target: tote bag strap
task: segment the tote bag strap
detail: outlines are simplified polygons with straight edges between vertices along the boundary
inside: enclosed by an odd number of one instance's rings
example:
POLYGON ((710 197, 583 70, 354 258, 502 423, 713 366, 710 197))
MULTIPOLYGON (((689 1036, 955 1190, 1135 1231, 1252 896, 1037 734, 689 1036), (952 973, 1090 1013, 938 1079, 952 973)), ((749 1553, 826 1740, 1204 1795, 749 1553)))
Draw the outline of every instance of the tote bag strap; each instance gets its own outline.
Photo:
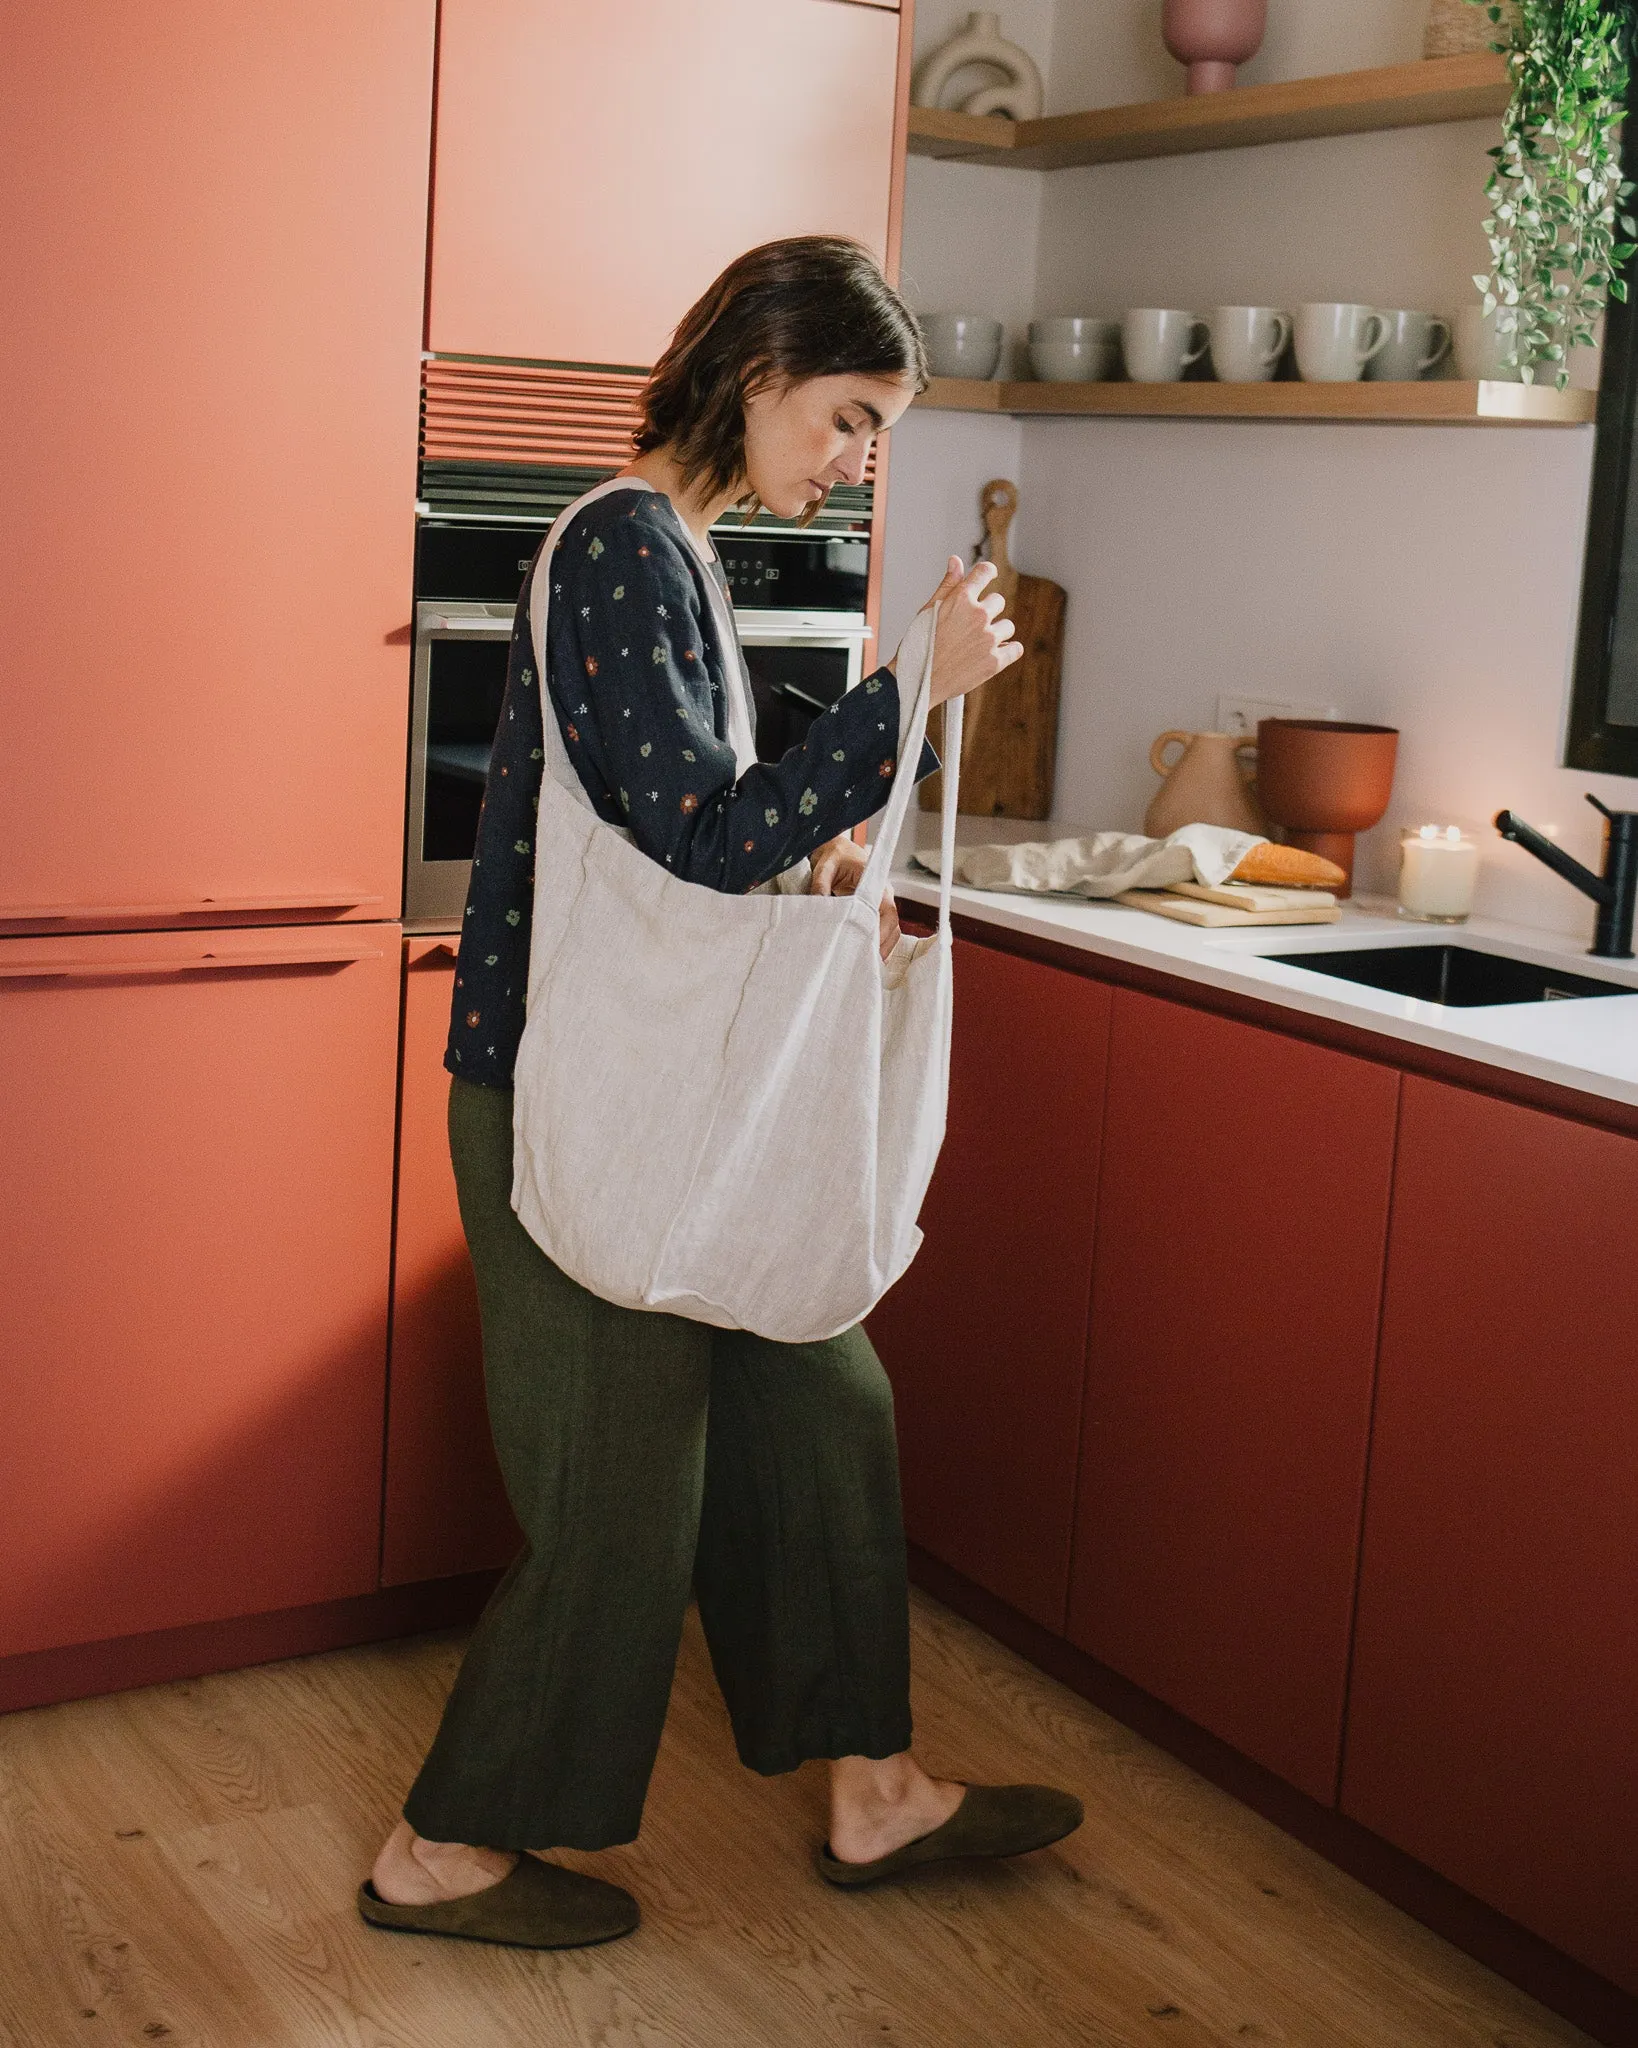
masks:
MULTIPOLYGON (((728 675, 729 705, 729 740, 735 755, 737 774, 742 775, 757 761, 754 733, 755 709, 748 671, 730 610, 710 570, 709 557, 685 527, 685 536, 704 569, 707 598, 728 675)), ((530 591, 530 612, 537 673, 541 676, 543 712, 551 712, 550 695, 546 680, 547 622, 551 589, 550 564, 567 526, 584 507, 615 490, 630 489, 652 492, 654 488, 639 478, 612 477, 573 501, 554 521, 538 560, 530 591)), ((569 757, 554 717, 544 716, 546 762, 553 779, 582 806, 597 816, 596 809, 569 757)), ((609 825, 622 838, 631 842, 630 829, 609 825)))
MULTIPOLYGON (((918 677, 915 711, 903 745, 887 805, 856 894, 878 911, 886 889, 893 858, 913 794, 930 708, 936 620, 935 610, 919 612, 901 644, 897 659, 900 689, 907 687, 912 673, 918 677)), ((963 697, 946 699, 942 772, 941 857, 939 897, 939 932, 949 928, 963 722, 963 697)))
MULTIPOLYGON (((894 854, 912 798, 930 709, 936 611, 919 612, 901 644, 898 657, 901 691, 912 674, 918 677, 915 707, 880 826, 857 893, 877 911, 885 892, 894 854)), ((639 479, 612 478, 593 488, 566 508, 555 521, 537 563, 530 591, 532 639, 540 685, 546 766, 555 781, 596 818, 597 812, 563 744, 546 678, 547 626, 551 585, 550 563, 562 533, 581 508, 617 488, 650 488, 639 479)), ((949 927, 964 700, 958 696, 948 700, 945 709, 939 920, 941 933, 949 927)), ((630 830, 599 819, 604 828, 631 842, 630 830)), ((724 650, 732 663, 733 645, 724 650)))
POLYGON ((551 564, 562 535, 579 512, 594 501, 619 489, 651 489, 643 480, 616 477, 605 480, 569 504, 553 522, 537 560, 529 588, 531 638, 539 684, 546 769, 558 785, 609 830, 630 843, 630 830, 601 819, 564 746, 549 686, 547 625, 551 590, 551 564))

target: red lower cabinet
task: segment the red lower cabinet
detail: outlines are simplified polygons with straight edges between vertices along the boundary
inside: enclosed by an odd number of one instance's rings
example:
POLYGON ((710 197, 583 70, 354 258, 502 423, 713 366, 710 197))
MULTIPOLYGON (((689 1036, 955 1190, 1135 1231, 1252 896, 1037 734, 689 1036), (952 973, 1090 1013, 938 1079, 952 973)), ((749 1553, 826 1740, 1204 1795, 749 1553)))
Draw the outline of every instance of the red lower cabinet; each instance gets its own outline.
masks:
POLYGON ((1393 1070, 1174 1003, 1125 991, 1115 994, 1069 1632, 1076 1644, 1317 1799, 1336 1797, 1399 1081, 1393 1070))
POLYGON ((1633 1218, 1638 1217, 1638 1141, 1419 1078, 1406 1078, 1343 1787, 1344 1811, 1630 1991, 1638 1991, 1638 1328, 1631 1291, 1633 1218))
POLYGON ((894 1382, 907 1530, 912 1541, 1047 1628, 1063 1630, 1075 1488, 1076 1433, 1083 1380, 1110 994, 1104 986, 1072 973, 958 940, 955 947, 955 1020, 947 1137, 921 1218, 926 1240, 908 1272, 875 1311, 866 1326, 894 1382))
POLYGON ((0 1657, 362 1595, 377 1585, 399 987, 398 927, 342 927, 0 941, 0 1559, 0 1657))
POLYGON ((450 1014, 455 961, 452 940, 414 939, 406 943, 397 1210, 382 1566, 383 1584, 409 1583, 504 1564, 514 1555, 522 1539, 508 1509, 492 1445, 484 1397, 481 1339, 473 1273, 459 1215, 447 1136, 448 1074, 442 1064, 450 1014))

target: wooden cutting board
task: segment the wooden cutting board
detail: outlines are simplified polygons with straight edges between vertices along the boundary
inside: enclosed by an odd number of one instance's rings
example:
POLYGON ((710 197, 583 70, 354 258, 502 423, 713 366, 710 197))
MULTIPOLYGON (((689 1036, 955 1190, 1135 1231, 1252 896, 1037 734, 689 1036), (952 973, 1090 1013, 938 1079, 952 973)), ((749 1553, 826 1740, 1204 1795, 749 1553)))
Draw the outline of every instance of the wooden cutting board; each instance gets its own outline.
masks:
MULTIPOLYGON (((992 587, 1007 599, 1007 612, 1026 651, 1022 659, 966 697, 958 808, 963 814, 1047 819, 1052 803, 1066 596, 1064 588, 1046 579, 1017 573, 1007 553, 1007 533, 1019 499, 1016 484, 999 478, 983 487, 981 506, 988 536, 987 553, 998 569, 992 587)), ((921 809, 936 810, 941 806, 941 773, 919 784, 921 809)), ((938 706, 929 720, 928 735, 936 749, 943 751, 943 706, 938 706)))
POLYGON ((1296 906, 1255 911, 1162 891, 1128 890, 1111 900, 1193 925, 1221 929, 1262 926, 1335 923, 1342 915, 1334 904, 1308 907, 1296 906))

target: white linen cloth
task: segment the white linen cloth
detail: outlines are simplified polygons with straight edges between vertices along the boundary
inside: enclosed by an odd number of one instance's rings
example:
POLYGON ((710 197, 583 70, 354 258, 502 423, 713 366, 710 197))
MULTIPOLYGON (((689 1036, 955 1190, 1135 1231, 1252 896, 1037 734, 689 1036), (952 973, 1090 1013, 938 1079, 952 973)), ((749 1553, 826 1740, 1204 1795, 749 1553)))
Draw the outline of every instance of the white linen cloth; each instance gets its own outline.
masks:
MULTIPOLYGON (((941 884, 937 933, 901 940, 887 963, 879 955, 879 908, 921 755, 931 688, 933 613, 921 613, 898 651, 899 688, 916 692, 883 819, 857 890, 850 895, 724 893, 675 877, 594 812, 547 706, 526 1021, 515 1069, 513 1206, 528 1233, 565 1272, 602 1298, 797 1344, 835 1336, 862 1318, 908 1266, 923 1238, 915 1220, 944 1137, 953 984, 949 883, 941 884)), ((960 699, 948 705, 941 842, 953 856, 961 727, 960 699)), ((537 577, 534 627, 543 648, 550 579, 537 577)), ((575 502, 556 521, 543 560, 580 508, 619 479, 575 502)))
POLYGON ((1182 881, 1216 887, 1228 879, 1246 854, 1266 841, 1259 836, 1203 824, 1190 824, 1161 839, 1109 831, 1054 840, 965 846, 951 853, 947 846, 918 850, 912 857, 917 865, 976 889, 1001 892, 1070 894, 1095 899, 1113 899, 1129 889, 1162 889, 1182 881))

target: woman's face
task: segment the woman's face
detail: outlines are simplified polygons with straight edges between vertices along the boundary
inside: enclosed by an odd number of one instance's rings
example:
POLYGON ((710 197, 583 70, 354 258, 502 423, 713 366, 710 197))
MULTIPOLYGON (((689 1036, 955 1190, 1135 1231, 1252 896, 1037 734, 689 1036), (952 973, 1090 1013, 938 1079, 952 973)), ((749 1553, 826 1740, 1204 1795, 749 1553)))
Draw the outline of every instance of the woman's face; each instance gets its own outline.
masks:
POLYGON ((765 508, 779 518, 796 518, 824 496, 833 483, 860 483, 874 436, 896 422, 910 402, 914 390, 909 376, 843 375, 777 382, 747 394, 745 448, 747 484, 765 508))

